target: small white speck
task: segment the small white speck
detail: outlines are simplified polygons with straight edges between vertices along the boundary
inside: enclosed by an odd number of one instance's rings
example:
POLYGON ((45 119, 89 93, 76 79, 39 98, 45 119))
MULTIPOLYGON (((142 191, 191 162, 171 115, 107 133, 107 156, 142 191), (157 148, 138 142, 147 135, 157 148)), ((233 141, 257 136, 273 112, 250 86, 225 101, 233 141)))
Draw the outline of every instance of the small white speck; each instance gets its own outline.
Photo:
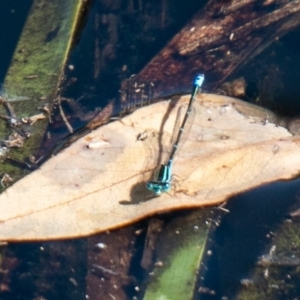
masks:
POLYGON ((147 139, 148 135, 148 134, 145 130, 143 133, 139 133, 137 137, 138 142, 139 141, 143 141, 147 139))
POLYGON ((100 148, 105 146, 110 145, 110 143, 106 141, 101 141, 97 142, 92 142, 87 145, 87 147, 91 149, 100 148))
POLYGON ((137 236, 141 234, 143 231, 143 229, 139 229, 135 231, 135 235, 137 235, 137 236))
POLYGON ((78 284, 75 279, 71 277, 70 279, 69 277, 69 280, 74 286, 78 286, 78 284))
POLYGON ((269 275, 269 271, 267 268, 264 273, 264 278, 267 279, 268 279, 269 275))
POLYGON ((3 156, 8 152, 8 148, 6 147, 0 147, 0 157, 3 156))
POLYGON ((269 122, 267 118, 263 120, 263 125, 265 125, 269 123, 269 122))
POLYGON ((224 114, 229 111, 232 107, 231 105, 222 105, 219 110, 220 113, 223 114, 224 114))
POLYGON ((157 261, 154 265, 157 267, 163 267, 163 262, 161 261, 157 261))
POLYGON ((106 244, 102 243, 99 243, 95 245, 95 247, 101 249, 105 249, 107 247, 106 244))
POLYGON ((270 256, 274 255, 274 254, 276 250, 276 246, 274 245, 273 245, 270 250, 269 253, 270 256))

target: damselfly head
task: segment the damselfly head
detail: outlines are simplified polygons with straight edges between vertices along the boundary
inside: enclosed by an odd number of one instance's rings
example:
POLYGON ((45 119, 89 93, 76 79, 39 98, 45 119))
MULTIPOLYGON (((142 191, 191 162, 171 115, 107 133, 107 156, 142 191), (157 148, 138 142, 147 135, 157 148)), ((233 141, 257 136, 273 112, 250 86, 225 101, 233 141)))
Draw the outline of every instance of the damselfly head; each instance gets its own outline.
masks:
POLYGON ((204 81, 204 74, 198 74, 195 79, 194 81, 194 85, 199 86, 197 87, 201 87, 204 81))
POLYGON ((169 182, 162 182, 150 181, 146 183, 146 186, 149 191, 153 192, 156 196, 160 196, 162 193, 167 192, 170 190, 170 186, 171 187, 169 182))

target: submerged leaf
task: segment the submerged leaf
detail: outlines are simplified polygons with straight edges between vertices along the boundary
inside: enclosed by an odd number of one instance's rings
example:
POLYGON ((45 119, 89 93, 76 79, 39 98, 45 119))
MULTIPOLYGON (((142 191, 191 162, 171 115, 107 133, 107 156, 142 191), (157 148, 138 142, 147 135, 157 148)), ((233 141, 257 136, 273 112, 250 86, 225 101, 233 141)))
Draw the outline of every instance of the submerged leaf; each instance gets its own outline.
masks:
POLYGON ((230 196, 271 181, 292 178, 298 174, 300 162, 300 138, 291 134, 288 130, 270 122, 276 122, 276 116, 268 111, 232 98, 209 94, 198 96, 194 104, 195 116, 188 135, 175 156, 171 191, 158 197, 153 197, 145 188, 145 182, 153 177, 153 170, 158 167, 164 154, 170 147, 170 141, 178 108, 188 103, 189 96, 182 97, 178 100, 160 102, 138 110, 126 117, 102 127, 83 137, 51 159, 40 168, 12 186, 1 195, 0 228, 0 240, 24 240, 65 238, 83 236, 126 225, 159 212, 216 204, 226 200, 230 196))
POLYGON ((196 210, 187 215, 175 218, 166 224, 156 245, 155 252, 156 263, 151 271, 152 274, 149 278, 146 290, 143 299, 166 299, 179 300, 184 299, 188 300, 192 299, 196 299, 194 296, 196 284, 201 264, 206 265, 203 261, 205 258, 205 249, 208 239, 210 229, 212 224, 206 220, 212 217, 211 211, 207 210, 196 210))
MULTIPOLYGON (((45 133, 47 124, 46 117, 40 112, 40 106, 49 110, 51 106, 51 101, 55 96, 57 92, 57 88, 61 81, 61 76, 68 56, 70 51, 70 47, 75 35, 75 30, 79 23, 83 7, 87 4, 83 1, 77 0, 68 0, 64 1, 56 0, 51 1, 43 0, 32 1, 32 6, 16 48, 4 81, 2 86, 1 95, 10 107, 9 111, 13 113, 14 123, 20 126, 25 122, 32 125, 35 121, 39 120, 39 122, 33 126, 24 125, 21 131, 30 132, 30 139, 24 140, 24 136, 20 144, 20 139, 14 139, 7 145, 15 147, 17 146, 22 147, 21 151, 10 151, 9 157, 18 161, 35 153, 41 142, 45 133), (45 120, 41 122, 43 116, 45 120)), ((9 163, 1 162, 1 173, 8 173, 14 178, 24 176, 24 171, 16 173, 15 169, 9 163)), ((0 122, 1 139, 5 136, 11 135, 11 129, 6 126, 4 121, 0 122)), ((2 109, 2 104, 0 105, 1 113, 6 115, 7 111, 2 109)))

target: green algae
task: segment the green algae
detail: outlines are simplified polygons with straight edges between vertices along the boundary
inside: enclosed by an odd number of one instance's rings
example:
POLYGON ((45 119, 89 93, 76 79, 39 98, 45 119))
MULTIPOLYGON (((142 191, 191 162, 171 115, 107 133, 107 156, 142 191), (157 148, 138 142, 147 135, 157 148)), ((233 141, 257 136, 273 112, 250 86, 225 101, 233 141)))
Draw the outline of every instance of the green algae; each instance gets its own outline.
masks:
MULTIPOLYGON (((39 109, 45 102, 41 98, 46 99, 50 105, 57 93, 61 80, 66 61, 68 57, 75 32, 79 22, 84 2, 79 0, 68 0, 64 1, 56 0, 51 1, 43 0, 35 0, 31 8, 7 73, 3 85, 3 97, 8 94, 8 97, 23 96, 28 97, 29 100, 10 103, 13 109, 18 118, 27 117, 40 113, 39 109)), ((11 149, 9 155, 15 159, 22 161, 30 155, 35 153, 41 142, 47 127, 47 119, 36 123, 32 126, 25 128, 31 132, 31 138, 26 139, 23 147, 15 150, 11 149)), ((6 173, 12 174, 14 179, 22 177, 26 172, 6 163, 2 162, 0 175, 6 173)), ((1 139, 6 139, 12 131, 4 121, 0 120, 0 125, 1 139)), ((7 114, 2 106, 0 112, 2 114, 7 114)))
POLYGON ((157 260, 162 262, 164 266, 156 266, 152 272, 153 276, 150 278, 143 300, 165 299, 164 300, 170 299, 174 300, 189 299, 193 299, 196 287, 200 266, 202 261, 205 257, 204 252, 207 244, 207 240, 211 224, 206 222, 211 215, 211 209, 202 209, 182 217, 178 217, 173 220, 165 227, 157 244, 156 250, 157 260))

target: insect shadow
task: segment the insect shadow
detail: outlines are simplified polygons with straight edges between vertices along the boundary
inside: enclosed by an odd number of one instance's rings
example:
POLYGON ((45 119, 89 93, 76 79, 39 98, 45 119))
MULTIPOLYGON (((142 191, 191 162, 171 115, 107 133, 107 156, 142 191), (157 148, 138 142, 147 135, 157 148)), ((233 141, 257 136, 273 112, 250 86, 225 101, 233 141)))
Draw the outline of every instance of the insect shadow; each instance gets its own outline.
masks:
POLYGON ((145 202, 153 199, 157 197, 156 195, 155 195, 150 191, 146 188, 146 182, 142 181, 144 182, 140 182, 133 186, 133 187, 131 190, 130 196, 130 200, 129 201, 125 200, 120 201, 119 203, 125 205, 137 205, 143 202, 145 202))

